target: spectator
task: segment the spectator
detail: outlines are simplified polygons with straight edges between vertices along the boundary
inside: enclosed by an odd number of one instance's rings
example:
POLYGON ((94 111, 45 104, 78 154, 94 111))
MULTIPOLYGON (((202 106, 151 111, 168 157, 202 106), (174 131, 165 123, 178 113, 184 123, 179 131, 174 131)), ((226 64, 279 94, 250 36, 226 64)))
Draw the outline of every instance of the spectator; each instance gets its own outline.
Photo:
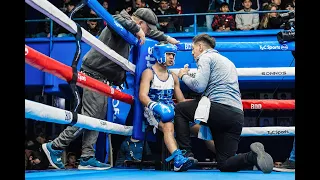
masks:
POLYGON ((285 5, 285 9, 291 11, 295 10, 295 7, 293 3, 288 3, 285 5))
POLYGON ((108 1, 106 0, 104 0, 102 3, 103 8, 107 11, 108 11, 108 1))
POLYGON ((45 134, 41 132, 40 134, 39 132, 39 134, 36 138, 37 143, 42 144, 46 143, 47 142, 45 134))
POLYGON ((90 9, 88 16, 95 15, 93 16, 98 16, 94 10, 92 9, 90 9))
MULTIPOLYGON (((171 32, 175 32, 174 24, 172 20, 172 17, 160 17, 158 18, 160 27, 159 30, 164 32, 166 33, 171 32)), ((156 9, 155 14, 158 15, 164 15, 175 14, 178 13, 174 10, 173 12, 170 8, 169 10, 169 5, 167 0, 161 0, 160 3, 160 5, 158 9, 156 9)))
MULTIPOLYGON (((34 37, 36 38, 43 37, 50 37, 50 21, 46 21, 44 22, 39 22, 37 26, 37 32, 34 37)), ((48 20, 51 19, 47 17, 44 19, 48 20)), ((53 23, 54 25, 56 24, 54 23, 53 23)))
POLYGON ((76 169, 78 168, 78 164, 76 156, 77 155, 73 152, 69 152, 67 155, 67 161, 65 165, 65 168, 68 169, 76 169))
MULTIPOLYGON (((142 158, 143 148, 143 141, 137 140, 132 138, 132 137, 128 137, 122 142, 119 152, 118 150, 117 159, 115 165, 117 167, 125 167, 125 162, 128 161, 140 162, 142 158)), ((146 143, 146 153, 147 155, 151 155, 151 151, 147 142, 146 143)))
POLYGON ((133 11, 131 10, 133 10, 132 3, 125 3, 124 8, 125 11, 130 15, 132 15, 133 11))
POLYGON ((281 5, 281 0, 271 0, 271 4, 272 3, 276 4, 279 9, 280 9, 281 5))
MULTIPOLYGON (((229 14, 222 14, 220 15, 216 15, 214 16, 214 20, 212 24, 212 30, 220 32, 223 31, 230 31, 235 29, 235 22, 233 16, 229 14)), ((222 3, 220 8, 220 12, 229 12, 229 7, 228 3, 222 3)))
POLYGON ((293 145, 290 155, 290 157, 283 163, 282 164, 280 167, 274 167, 273 169, 274 171, 285 172, 295 172, 295 137, 294 140, 293 145))
MULTIPOLYGON (((183 14, 181 5, 180 4, 178 1, 179 0, 171 0, 169 4, 169 11, 171 12, 175 12, 175 11, 177 12, 173 14, 183 14)), ((182 32, 183 30, 183 17, 172 17, 173 19, 173 23, 175 28, 177 32, 182 32)))
MULTIPOLYGON (((251 13, 249 14, 236 14, 236 16, 235 20, 237 29, 244 30, 254 30, 258 28, 259 24, 259 14, 255 14, 251 13)), ((251 7, 252 5, 252 1, 250 0, 242 0, 242 4, 244 8, 238 12, 254 12, 257 10, 253 10, 251 7)))
POLYGON ((153 10, 154 13, 159 6, 160 2, 160 0, 149 0, 149 4, 148 2, 149 6, 149 8, 153 10))
POLYGON ((261 5, 262 9, 262 11, 266 11, 264 9, 264 7, 267 7, 269 3, 269 0, 260 0, 261 5))
MULTIPOLYGON (((281 17, 280 19, 279 13, 275 12, 271 12, 273 13, 268 13, 264 15, 260 23, 259 28, 260 29, 280 29, 280 27, 282 24, 281 17)), ((268 11, 274 11, 278 10, 278 6, 276 4, 272 3, 268 5, 268 11)))
POLYGON ((145 0, 135 0, 135 7, 136 9, 140 8, 144 8, 148 7, 148 6, 145 0))
MULTIPOLYGON (((62 37, 73 36, 73 34, 68 31, 68 30, 63 27, 59 25, 55 28, 58 28, 54 31, 57 33, 57 37, 62 37)), ((65 12, 69 18, 70 14, 74 8, 75 8, 76 4, 74 0, 70 1, 66 4, 67 11, 65 12)), ((73 15, 73 18, 83 18, 82 12, 78 11, 73 15)), ((84 27, 82 22, 78 22, 80 26, 84 27)))
POLYGON ((42 151, 41 145, 38 141, 34 140, 27 140, 25 143, 25 170, 43 170, 48 169, 49 165, 49 161, 48 160, 44 154, 43 149, 42 151))
MULTIPOLYGON (((213 13, 217 11, 217 5, 220 5, 220 7, 222 3, 225 2, 224 0, 209 0, 209 4, 208 11, 206 12, 211 13, 213 13)), ((207 29, 208 31, 212 31, 212 24, 214 19, 214 15, 206 15, 206 23, 207 29)), ((228 1, 226 1, 227 2, 228 4, 228 1)))
POLYGON ((61 7, 59 8, 62 12, 66 13, 67 11, 67 7, 68 3, 72 0, 62 0, 63 2, 61 7))
MULTIPOLYGON (((99 24, 98 20, 92 19, 86 21, 88 22, 82 27, 85 29, 94 36, 98 36, 100 34, 101 30, 101 28, 99 24)), ((92 15, 88 18, 97 18, 97 16, 93 15, 92 15)))

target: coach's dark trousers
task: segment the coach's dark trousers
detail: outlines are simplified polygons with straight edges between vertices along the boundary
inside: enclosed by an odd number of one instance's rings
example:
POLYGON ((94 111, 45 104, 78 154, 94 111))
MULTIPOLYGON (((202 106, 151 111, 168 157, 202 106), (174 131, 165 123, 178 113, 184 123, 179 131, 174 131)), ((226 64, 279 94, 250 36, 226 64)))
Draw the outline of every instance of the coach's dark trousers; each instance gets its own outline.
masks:
MULTIPOLYGON (((216 151, 216 155, 217 167, 220 171, 224 171, 231 172, 238 171, 242 169, 246 169, 254 165, 254 157, 252 152, 236 155, 244 121, 244 114, 242 110, 230 106, 212 102, 211 103, 209 118, 206 125, 210 127, 215 145, 216 151)), ((175 113, 174 124, 176 135, 176 140, 178 144, 180 149, 184 149, 190 152, 191 150, 191 143, 190 136, 189 121, 194 122, 194 118, 195 112, 199 102, 199 100, 192 100, 179 103, 175 106, 175 113)))

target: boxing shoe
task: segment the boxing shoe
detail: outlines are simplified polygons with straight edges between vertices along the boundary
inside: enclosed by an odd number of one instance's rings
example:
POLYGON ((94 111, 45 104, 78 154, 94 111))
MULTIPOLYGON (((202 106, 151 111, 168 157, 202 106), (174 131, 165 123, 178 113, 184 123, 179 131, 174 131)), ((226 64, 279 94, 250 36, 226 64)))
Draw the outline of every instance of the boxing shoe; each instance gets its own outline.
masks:
POLYGON ((62 162, 61 158, 63 151, 64 150, 54 150, 52 147, 52 142, 48 142, 50 143, 46 143, 42 144, 42 148, 48 159, 50 163, 54 168, 59 169, 65 169, 65 167, 63 163, 62 162))
POLYGON ((193 164, 193 161, 187 157, 186 157, 183 155, 187 152, 186 151, 182 151, 179 149, 178 149, 174 151, 171 156, 170 156, 165 160, 168 162, 174 159, 174 171, 177 172, 187 171, 193 164))
POLYGON ((79 170, 106 170, 111 168, 112 167, 108 164, 103 163, 97 160, 96 159, 95 157, 91 157, 85 158, 81 157, 83 158, 80 158, 80 163, 78 167, 79 170))

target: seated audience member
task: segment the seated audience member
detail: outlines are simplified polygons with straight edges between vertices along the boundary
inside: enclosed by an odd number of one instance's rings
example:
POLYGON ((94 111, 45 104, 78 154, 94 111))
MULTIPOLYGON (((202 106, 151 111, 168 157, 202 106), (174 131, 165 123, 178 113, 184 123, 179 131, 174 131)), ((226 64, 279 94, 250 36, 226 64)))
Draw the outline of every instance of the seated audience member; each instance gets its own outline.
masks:
POLYGON ((149 6, 146 2, 146 0, 135 0, 135 1, 134 5, 135 9, 142 8, 149 8, 149 6))
MULTIPOLYGON (((86 25, 85 23, 84 29, 86 30, 94 36, 96 36, 100 35, 101 29, 100 24, 99 26, 98 20, 92 19, 89 20, 88 19, 86 25)), ((91 18, 97 18, 97 16, 91 15, 90 19, 91 18)))
MULTIPOLYGON (((259 14, 255 14, 251 13, 249 14, 236 14, 235 23, 236 21, 236 28, 242 30, 254 30, 258 28, 259 24, 259 14)), ((257 10, 253 10, 251 7, 252 5, 252 1, 250 0, 242 0, 242 4, 244 8, 238 12, 254 12, 257 10)))
POLYGON ((132 3, 125 3, 124 8, 125 11, 130 15, 132 15, 133 11, 133 8, 132 3))
POLYGON ((65 13, 67 10, 67 4, 72 0, 61 0, 63 1, 59 8, 61 11, 65 13))
MULTIPOLYGON (((273 13, 268 13, 264 15, 260 23, 259 28, 260 29, 281 29, 280 26, 282 25, 282 21, 279 15, 279 13, 275 12, 271 12, 273 13)), ((278 8, 276 4, 272 3, 268 5, 268 11, 274 11, 278 10, 278 8)))
POLYGON ((290 157, 283 163, 282 164, 280 167, 274 167, 273 169, 274 171, 283 172, 295 172, 295 137, 294 139, 293 146, 291 151, 290 153, 290 157))
MULTIPOLYGON (((212 25, 212 30, 215 31, 231 31, 235 29, 235 22, 233 16, 229 14, 222 14, 220 15, 215 15, 214 18, 212 25)), ((229 12, 229 10, 228 3, 222 3, 220 8, 220 12, 229 12)))
MULTIPOLYGON (((143 141, 137 140, 131 137, 128 137, 123 141, 117 154, 117 157, 115 165, 117 167, 125 167, 126 165, 126 161, 129 161, 140 162, 142 158, 143 150, 143 141)), ((146 155, 151 155, 151 151, 147 142, 146 143, 146 155)))
POLYGON ((68 169, 76 169, 78 168, 78 164, 76 156, 76 154, 72 152, 69 152, 67 155, 67 161, 65 165, 65 168, 68 169))
POLYGON ((49 162, 44 153, 41 147, 41 143, 36 140, 27 140, 25 143, 25 170, 43 170, 48 169, 49 165, 49 162))
POLYGON ((279 10, 281 9, 281 0, 271 0, 271 3, 276 4, 279 10))
POLYGON ((109 8, 108 4, 109 6, 108 1, 109 0, 104 0, 102 3, 103 8, 107 11, 108 11, 108 6, 109 8))
POLYGON ((288 3, 285 5, 285 9, 291 11, 295 10, 295 5, 294 7, 293 3, 288 3))
MULTIPOLYGON (((182 8, 180 4, 177 0, 170 0, 169 6, 169 10, 170 12, 174 12, 176 11, 175 15, 176 14, 183 14, 182 8)), ((183 30, 183 18, 182 16, 180 17, 172 17, 174 26, 176 30, 176 32, 182 32, 183 30)))
MULTIPOLYGON (((164 32, 165 33, 171 32, 175 32, 176 30, 174 26, 174 22, 172 17, 159 17, 158 19, 160 27, 159 30, 164 32)), ((175 10, 169 9, 169 4, 167 0, 161 0, 160 3, 159 7, 155 10, 155 14, 158 15, 162 15, 177 14, 177 11, 175 10)))
MULTIPOLYGON (((62 37, 73 36, 73 34, 69 31, 63 27, 59 25, 57 27, 57 37, 62 37)), ((70 14, 75 7, 76 6, 76 2, 73 0, 70 1, 70 2, 66 4, 67 11, 65 12, 68 17, 71 15, 72 14, 70 14)), ((83 15, 81 11, 77 11, 73 16, 72 18, 83 18, 83 15)), ((81 26, 83 27, 83 21, 74 21, 76 22, 81 26)))

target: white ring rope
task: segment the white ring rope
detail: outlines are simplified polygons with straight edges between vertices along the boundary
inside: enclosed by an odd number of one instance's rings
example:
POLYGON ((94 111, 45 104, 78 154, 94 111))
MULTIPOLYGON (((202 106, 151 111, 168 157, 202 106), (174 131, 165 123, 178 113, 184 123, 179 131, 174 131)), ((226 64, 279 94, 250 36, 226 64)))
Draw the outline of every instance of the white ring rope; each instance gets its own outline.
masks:
POLYGON ((245 137, 250 136, 295 136, 295 126, 286 127, 280 126, 272 126, 268 127, 243 127, 242 131, 241 136, 245 137))
MULTIPOLYGON (((72 121, 72 112, 47 105, 28 100, 25 100, 25 118, 33 119, 35 120, 48 122, 62 124, 70 124, 72 121)), ((78 114, 78 120, 74 126, 87 129, 108 133, 128 136, 132 135, 132 126, 126 126, 119 124, 114 123, 78 114)))
MULTIPOLYGON (((61 11, 56 7, 46 0, 25 0, 26 4, 27 3, 34 8, 47 16, 72 33, 76 33, 77 31, 77 27, 75 22, 69 18, 66 14, 61 11)), ((117 53, 91 34, 87 31, 81 27, 82 31, 82 40, 98 51, 102 54, 107 57, 111 60, 119 65, 124 69, 129 72, 133 74, 135 74, 135 65, 117 53)))
MULTIPOLYGON (((239 76, 279 76, 295 76, 295 67, 276 67, 274 68, 237 68, 238 77, 239 76)), ((196 74, 197 70, 197 68, 188 68, 190 69, 189 74, 193 76, 196 74)), ((172 68, 171 71, 177 74, 179 74, 178 73, 180 69, 178 68, 172 68)))
MULTIPOLYGON (((72 112, 68 111, 47 105, 28 100, 25 100, 25 117, 31 119, 48 122, 62 124, 70 124, 72 120, 72 112)), ((114 134, 118 134, 128 136, 132 135, 132 126, 126 126, 94 118, 78 114, 78 120, 75 126, 92 130, 114 134)), ((241 136, 295 136, 295 126, 292 127, 245 127, 243 128, 241 136)))

